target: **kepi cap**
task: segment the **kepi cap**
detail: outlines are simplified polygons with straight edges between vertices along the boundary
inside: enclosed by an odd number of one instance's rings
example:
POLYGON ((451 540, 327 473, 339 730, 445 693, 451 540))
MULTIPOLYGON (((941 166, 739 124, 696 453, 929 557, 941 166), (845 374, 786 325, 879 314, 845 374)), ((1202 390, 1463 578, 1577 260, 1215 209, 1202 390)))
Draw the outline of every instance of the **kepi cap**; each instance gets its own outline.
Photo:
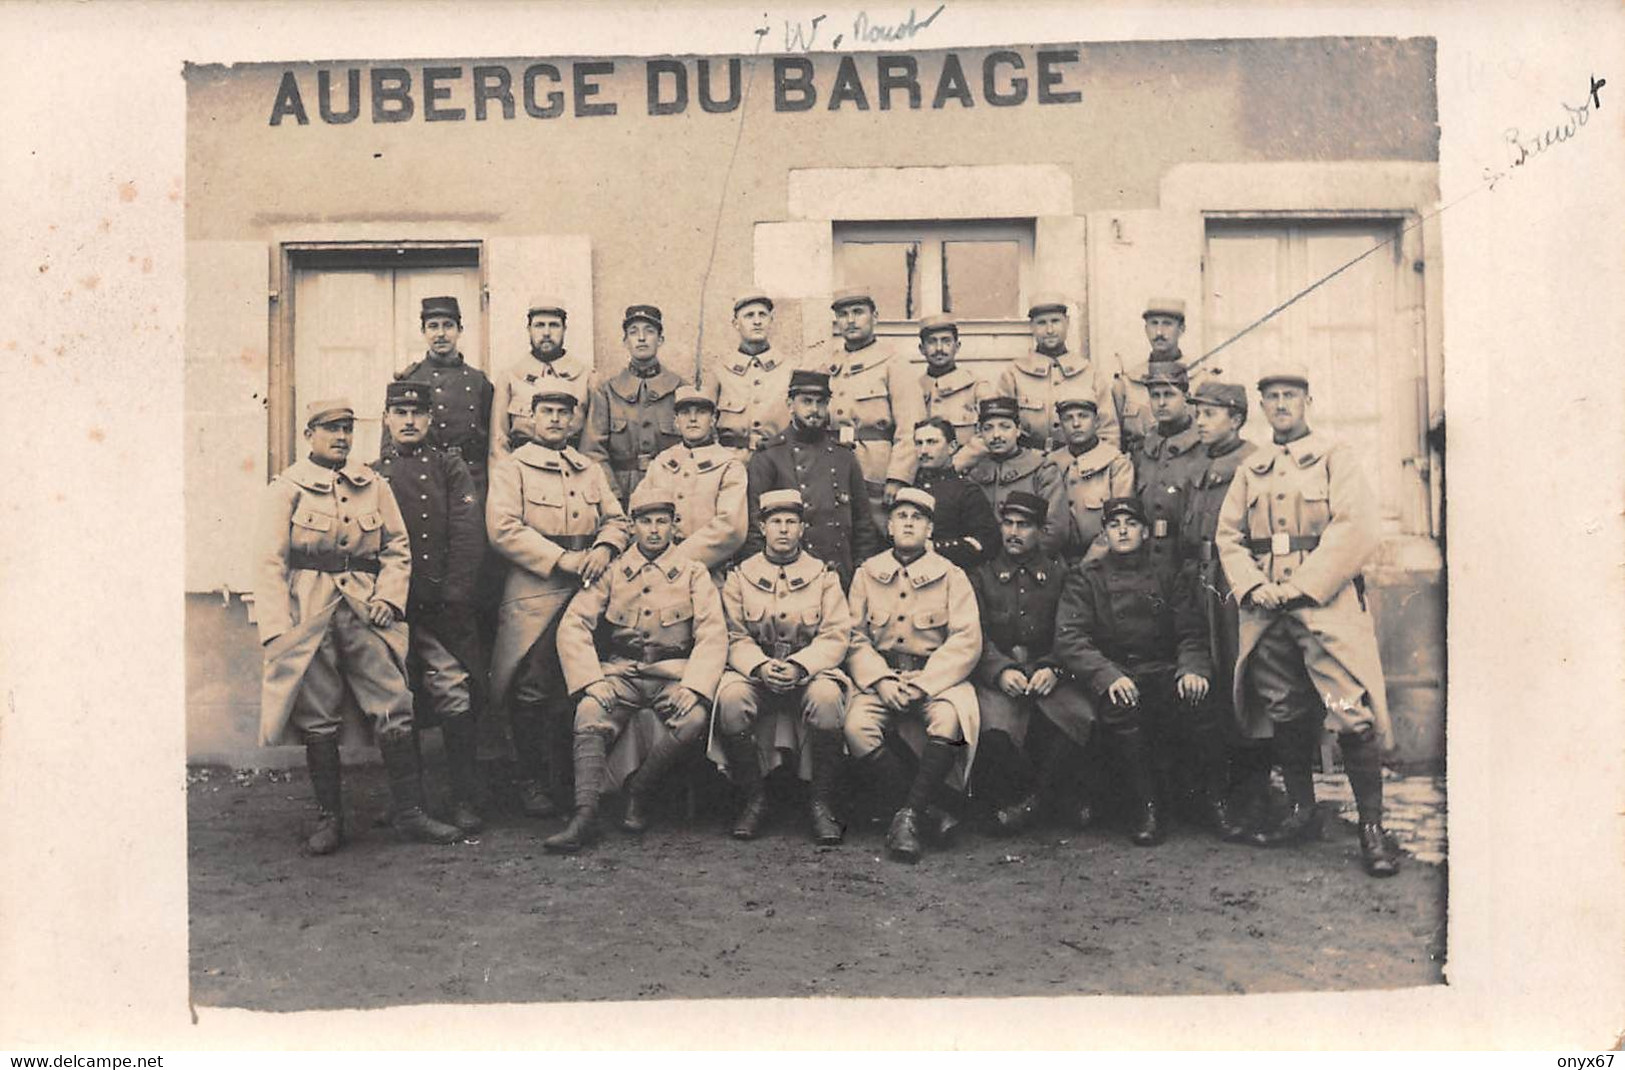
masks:
POLYGON ((675 391, 674 410, 680 410, 686 407, 703 407, 715 412, 717 403, 705 392, 692 386, 686 385, 680 387, 675 391))
POLYGON ((1142 319, 1148 318, 1154 315, 1162 315, 1177 318, 1182 324, 1186 317, 1184 299, 1161 297, 1149 299, 1142 315, 1142 319))
POLYGON ((386 408, 397 406, 405 406, 426 410, 431 407, 432 387, 427 383, 414 380, 395 380, 386 385, 386 408))
POLYGON ((538 313, 553 313, 558 315, 561 320, 567 320, 567 310, 562 300, 554 296, 548 295, 542 295, 533 298, 527 309, 527 318, 538 313))
POLYGON ((848 304, 866 303, 873 311, 876 307, 875 300, 869 287, 857 286, 839 289, 832 295, 831 309, 836 311, 848 304))
POLYGON ((1034 295, 1028 309, 1027 316, 1031 319, 1045 312, 1059 312, 1063 314, 1068 313, 1068 303, 1065 295, 1057 292, 1042 292, 1034 295))
POLYGON ((1206 379, 1198 385, 1189 400, 1193 404, 1223 407, 1243 415, 1247 413, 1247 401, 1245 388, 1239 384, 1222 382, 1215 379, 1206 379))
POLYGON ((1005 417, 1019 422, 1020 416, 1020 407, 1018 399, 1011 397, 994 397, 982 400, 978 405, 978 421, 984 421, 996 417, 1005 417))
POLYGON ((1306 390, 1310 387, 1307 371, 1304 365, 1294 362, 1284 362, 1268 366, 1260 376, 1257 385, 1261 391, 1267 384, 1279 382, 1292 383, 1300 386, 1306 390))
POLYGON ((646 480, 639 483, 630 496, 628 504, 628 515, 634 519, 643 515, 662 511, 675 514, 675 503, 669 493, 646 480))
POLYGON ((1012 491, 999 506, 997 511, 1000 517, 1010 514, 1025 516, 1041 526, 1047 520, 1048 504, 1044 498, 1024 491, 1012 491))
POLYGON ((566 405, 573 410, 580 404, 579 400, 572 392, 559 388, 551 388, 535 393, 532 398, 531 407, 533 412, 543 401, 566 405))
POLYGON ((928 334, 941 331, 951 331, 955 337, 959 338, 959 328, 956 318, 950 314, 941 313, 921 318, 919 325, 919 336, 923 342, 928 334))
POLYGON ((632 304, 625 309, 622 326, 623 332, 633 323, 640 321, 649 323, 659 329, 663 330, 663 322, 661 310, 656 306, 649 304, 632 304))
POLYGON ((1150 361, 1143 376, 1132 380, 1143 386, 1162 385, 1174 385, 1183 390, 1189 390, 1188 372, 1184 364, 1178 361, 1150 361))
POLYGON ((422 298, 421 302, 420 321, 425 320, 433 316, 448 316, 461 322, 460 306, 456 297, 447 295, 422 298))
POLYGON ((354 409, 348 398, 340 397, 331 399, 313 401, 306 405, 306 428, 343 418, 354 419, 354 409))
POLYGON ((770 312, 774 309, 774 303, 770 296, 760 290, 753 290, 740 294, 733 303, 733 312, 737 313, 748 305, 757 303, 764 304, 770 312))
POLYGON ((913 487, 902 487, 897 492, 893 500, 887 507, 888 513, 903 505, 912 505, 933 517, 936 506, 936 500, 934 496, 923 490, 913 487))
POLYGON ((1110 497, 1102 507, 1102 523, 1118 515, 1128 515, 1137 520, 1142 524, 1146 524, 1146 515, 1143 504, 1137 497, 1110 497))
POLYGON ((788 391, 788 395, 805 394, 820 394, 826 397, 831 395, 830 376, 826 373, 809 370, 798 369, 792 371, 788 391))
POLYGON ((758 511, 761 518, 765 518, 774 512, 793 511, 799 516, 804 514, 805 504, 799 490, 791 488, 764 492, 759 499, 758 511))
POLYGON ((1055 412, 1059 414, 1074 408, 1086 408, 1098 414, 1098 404, 1095 399, 1084 396, 1074 396, 1057 399, 1054 404, 1055 412))

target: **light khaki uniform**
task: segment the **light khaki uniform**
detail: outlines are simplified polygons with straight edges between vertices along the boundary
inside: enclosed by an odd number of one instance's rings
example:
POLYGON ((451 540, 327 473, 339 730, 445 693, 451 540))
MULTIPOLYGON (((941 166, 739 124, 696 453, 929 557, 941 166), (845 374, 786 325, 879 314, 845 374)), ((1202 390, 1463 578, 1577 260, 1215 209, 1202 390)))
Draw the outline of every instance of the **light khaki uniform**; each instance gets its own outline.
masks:
POLYGON ((995 395, 993 387, 968 369, 957 365, 943 376, 933 377, 927 372, 920 375, 919 380, 922 399, 922 419, 941 417, 953 425, 959 447, 953 457, 953 467, 960 472, 966 471, 986 454, 986 447, 977 434, 979 403, 995 395))
POLYGON ((1055 406, 1061 400, 1077 398, 1095 401, 1098 416, 1097 433, 1102 440, 1116 443, 1119 437, 1118 422, 1112 392, 1112 380, 1091 357, 1067 352, 1052 358, 1034 349, 1012 361, 1001 373, 995 384, 997 396, 1016 397, 1020 407, 1022 432, 1028 436, 1028 444, 1042 453, 1066 444, 1066 435, 1055 406))
POLYGON ((915 470, 914 429, 923 414, 917 375, 908 358, 891 340, 876 340, 854 352, 837 347, 827 368, 831 380, 830 428, 837 441, 852 445, 862 470, 871 511, 877 527, 883 532, 887 521, 883 497, 887 480, 911 483, 915 470))
POLYGON ((716 421, 718 442, 733 451, 742 464, 747 463, 751 454, 764 448, 789 425, 790 413, 786 401, 790 376, 797 362, 770 348, 754 356, 741 351, 715 356, 705 362, 701 389, 717 404, 716 421))
POLYGON ((985 494, 996 516, 1001 505, 1012 492, 1020 491, 1038 496, 1048 503, 1047 517, 1040 534, 1040 544, 1047 555, 1059 557, 1067 527, 1066 490, 1062 472, 1051 459, 1033 449, 1023 447, 1003 460, 988 455, 966 470, 965 476, 985 494))
POLYGON ((851 648, 846 661, 848 674, 861 691, 850 700, 844 728, 849 751, 859 759, 880 747, 887 729, 895 723, 900 736, 919 753, 928 738, 967 743, 954 775, 955 787, 962 787, 973 760, 979 732, 979 709, 971 676, 982 654, 983 638, 975 592, 963 571, 933 551, 903 566, 889 549, 860 566, 848 596, 853 621, 851 648), (884 705, 875 692, 875 685, 886 676, 917 685, 927 694, 926 702, 899 715, 884 705))
POLYGON ((1131 461, 1111 442, 1100 440, 1094 447, 1075 457, 1066 445, 1046 455, 1062 474, 1062 486, 1066 508, 1065 529, 1060 542, 1060 555, 1070 562, 1095 559, 1109 551, 1101 537, 1103 530, 1101 511, 1107 498, 1132 496, 1134 492, 1134 469, 1131 461))
POLYGON ((510 435, 521 435, 527 441, 535 441, 533 406, 535 396, 544 392, 565 391, 575 397, 577 404, 569 428, 570 441, 579 441, 589 410, 592 367, 588 362, 565 353, 550 362, 531 357, 509 373, 496 387, 495 402, 492 407, 492 426, 490 445, 492 461, 511 454, 510 435))
POLYGON ((675 392, 684 380, 663 366, 652 376, 640 377, 629 365, 614 376, 595 380, 581 442, 581 453, 604 464, 624 505, 655 457, 665 449, 682 441, 675 425, 675 392))
POLYGON ((720 584, 722 571, 745 540, 748 529, 748 482, 745 467, 730 448, 715 443, 693 448, 683 445, 672 446, 656 457, 644 479, 668 495, 677 508, 674 517, 674 544, 672 552, 677 560, 695 560, 712 572, 714 581, 720 584))
POLYGON ((380 738, 410 733, 413 704, 406 672, 409 635, 404 619, 410 584, 411 540, 392 490, 371 468, 355 463, 335 472, 307 458, 289 467, 265 488, 258 524, 258 542, 262 548, 255 593, 258 630, 264 649, 260 744, 283 745, 336 737, 340 727, 340 706, 346 686, 380 738), (329 571, 297 567, 300 556, 377 561, 378 573, 363 570, 329 571), (374 599, 393 606, 398 620, 385 629, 371 624, 367 606, 374 599))

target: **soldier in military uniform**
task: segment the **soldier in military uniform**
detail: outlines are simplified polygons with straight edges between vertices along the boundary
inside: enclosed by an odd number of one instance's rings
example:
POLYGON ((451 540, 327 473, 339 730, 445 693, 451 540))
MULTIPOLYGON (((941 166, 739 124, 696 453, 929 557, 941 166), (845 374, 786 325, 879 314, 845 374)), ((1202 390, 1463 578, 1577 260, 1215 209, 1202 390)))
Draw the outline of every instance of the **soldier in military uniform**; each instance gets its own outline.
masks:
POLYGON ((1098 434, 1108 441, 1117 441, 1118 427, 1111 391, 1111 378, 1090 355, 1069 353, 1067 346, 1069 323, 1066 298, 1059 294, 1038 294, 1032 302, 1028 314, 1034 341, 1033 349, 1009 364, 994 383, 994 394, 1018 400, 1020 430, 1025 444, 1043 454, 1064 444, 1066 440, 1055 405, 1064 398, 1085 397, 1095 401, 1099 415, 1098 434))
POLYGON ((1334 726, 1358 812, 1363 864, 1372 877, 1397 873, 1399 858, 1383 827, 1381 750, 1393 747, 1384 680, 1372 621, 1365 604, 1361 569, 1378 548, 1378 512, 1359 460, 1347 445, 1309 428, 1309 376, 1300 366, 1270 369, 1259 381, 1262 410, 1272 429, 1274 442, 1243 461, 1221 507, 1215 538, 1222 568, 1240 606, 1238 650, 1233 699, 1252 736, 1273 735, 1273 747, 1292 807, 1282 821, 1251 839, 1261 846, 1287 845, 1320 834, 1310 763, 1324 717, 1334 726))
POLYGON ((926 370, 919 378, 922 400, 922 410, 924 418, 941 417, 952 426, 959 446, 953 457, 953 467, 962 473, 986 454, 986 447, 977 434, 980 402, 993 395, 993 387, 972 372, 957 365, 960 341, 957 321, 950 315, 940 314, 922 318, 919 329, 920 350, 926 361, 926 370))
POLYGON ((732 450, 714 441, 715 403, 707 393, 692 387, 680 386, 674 397, 675 420, 683 442, 658 454, 645 477, 676 504, 672 554, 679 560, 697 560, 712 573, 714 581, 720 586, 724 569, 744 542, 748 523, 747 472, 732 450))
POLYGON ((1017 398, 1005 396, 987 399, 980 405, 980 433, 987 446, 988 454, 966 472, 966 477, 981 490, 996 512, 1011 492, 1019 490, 1044 499, 1049 505, 1048 515, 1041 533, 1041 546, 1047 554, 1059 553, 1066 533, 1066 502, 1062 472, 1043 454, 1022 444, 1021 414, 1017 398))
POLYGON ((623 340, 629 355, 629 365, 614 376, 597 380, 591 390, 586 423, 582 436, 581 452, 605 465, 623 505, 658 454, 681 441, 675 425, 674 396, 683 379, 659 363, 659 351, 664 339, 662 313, 655 305, 638 304, 627 307, 623 320, 623 340))
POLYGON ((1150 551, 1155 561, 1172 566, 1179 564, 1179 526, 1183 517, 1188 484, 1200 475, 1207 462, 1187 404, 1188 372, 1182 363, 1152 361, 1143 377, 1135 381, 1147 388, 1152 414, 1156 421, 1155 429, 1145 435, 1133 460, 1136 479, 1135 493, 1141 500, 1148 518, 1150 551))
POLYGON ((411 580, 406 615, 410 634, 409 677, 416 695, 415 727, 419 732, 438 725, 442 731, 448 765, 451 822, 466 833, 480 832, 484 824, 476 805, 476 716, 482 704, 486 667, 472 607, 476 577, 486 544, 484 517, 464 459, 437 449, 426 442, 432 409, 432 388, 421 382, 395 381, 386 387, 385 423, 390 435, 374 468, 390 485, 410 536, 412 559, 411 580))
POLYGON ((842 729, 848 680, 840 668, 847 655, 851 625, 850 612, 837 573, 826 563, 801 551, 804 503, 797 489, 767 491, 759 502, 766 546, 727 574, 721 595, 729 633, 729 666, 717 691, 715 731, 727 769, 746 797, 731 834, 738 839, 754 838, 767 814, 767 799, 763 775, 779 764, 781 749, 810 758, 812 786, 810 812, 813 840, 823 846, 840 844, 844 831, 834 812, 834 797, 843 751, 842 729))
MULTIPOLYGON (((1142 314, 1143 325, 1150 351, 1148 362, 1184 362, 1179 342, 1186 328, 1185 301, 1175 298, 1154 298, 1149 300, 1142 314)), ((1129 456, 1136 455, 1145 436, 1155 429, 1157 421, 1152 412, 1146 387, 1137 380, 1121 374, 1114 376, 1113 393, 1121 423, 1121 449, 1129 456)))
POLYGON ((1132 463, 1113 443, 1100 439, 1097 433, 1098 414, 1096 403, 1089 398, 1068 398, 1057 402, 1057 408, 1068 438, 1066 445, 1050 452, 1047 457, 1062 474, 1062 484, 1067 510, 1064 533, 1060 541, 1060 553, 1069 563, 1100 557, 1106 552, 1101 513, 1105 500, 1134 493, 1134 472, 1132 463))
MULTIPOLYGON (((1132 804, 1131 841, 1140 846, 1154 846, 1164 839, 1162 808, 1152 774, 1154 766, 1165 767, 1170 743, 1181 735, 1209 743, 1205 755, 1222 757, 1212 707, 1204 703, 1212 676, 1205 622, 1190 570, 1178 571, 1153 557, 1146 545, 1146 513, 1138 498, 1110 498, 1103 510, 1110 553, 1073 569, 1064 587, 1056 625, 1055 651, 1063 667, 1093 692, 1102 725, 1115 746, 1132 804)), ((1225 768, 1209 764, 1209 786, 1224 790, 1225 768)))
POLYGON ((587 586, 571 601, 558 628, 558 650, 567 689, 577 700, 574 728, 575 812, 567 828, 543 841, 546 851, 572 853, 596 837, 599 800, 606 776, 609 750, 638 709, 651 708, 663 724, 657 738, 627 786, 623 830, 640 833, 648 826, 647 797, 663 775, 685 755, 703 746, 709 721, 709 708, 728 658, 728 631, 717 590, 701 563, 676 558, 670 545, 676 504, 656 488, 640 484, 629 503, 636 543, 613 563, 601 581, 587 586), (595 639, 601 628, 605 631, 601 650, 595 639))
POLYGON ((388 774, 394 803, 393 824, 402 835, 421 842, 450 843, 462 837, 458 827, 434 820, 424 811, 418 758, 413 736, 413 701, 407 682, 408 630, 404 621, 411 579, 412 541, 395 499, 370 467, 348 463, 355 413, 347 399, 316 401, 307 407, 305 432, 310 454, 273 479, 264 492, 259 519, 260 561, 255 593, 259 635, 264 649, 260 741, 265 745, 304 744, 318 811, 317 826, 304 845, 310 855, 332 854, 344 841, 339 740, 341 701, 347 688, 375 732, 388 774))
POLYGON ((956 446, 956 429, 945 417, 935 416, 919 421, 914 430, 917 463, 914 485, 932 495, 937 505, 932 544, 934 550, 968 572, 998 551, 999 529, 990 502, 981 489, 955 470, 956 446))
POLYGON ((1092 806, 1085 800, 1066 806, 1067 779, 1080 768, 1096 715, 1086 690, 1070 678, 1052 649, 1057 611, 1067 570, 1064 563, 1039 549, 1039 533, 1047 517, 1048 501, 1020 491, 1008 495, 1000 509, 1002 547, 998 556, 969 573, 980 611, 984 642, 974 681, 981 718, 981 751, 978 761, 978 784, 1008 785, 994 821, 1000 831, 1012 834, 1030 827, 1045 803, 1058 810, 1070 810, 1074 821, 1086 826, 1093 821, 1092 806), (1042 754, 1036 772, 1027 755, 1035 751, 1042 754), (1036 746, 1029 747, 1029 725, 1034 731, 1036 746))
MULTIPOLYGON (((1206 467, 1190 485, 1180 531, 1181 557, 1194 563, 1200 580, 1199 588, 1208 625, 1215 675, 1210 700, 1221 713, 1221 719, 1240 727, 1232 699, 1239 630, 1238 608, 1213 543, 1220 511, 1237 471, 1259 448, 1239 436, 1248 415, 1245 387, 1210 379, 1197 386, 1190 399, 1194 424, 1208 460, 1206 467)), ((1233 815, 1226 804, 1219 807, 1221 834, 1234 843, 1259 830, 1267 808, 1271 758, 1268 740, 1238 739, 1239 731, 1230 731, 1231 776, 1240 797, 1241 810, 1233 815)))
POLYGON ((527 327, 530 348, 529 357, 510 371, 498 390, 492 414, 491 450, 493 463, 534 438, 533 403, 537 393, 562 390, 574 395, 577 403, 568 441, 573 445, 578 444, 588 408, 592 369, 591 362, 566 352, 567 311, 561 301, 552 297, 538 297, 530 303, 527 313, 527 327))
POLYGON ((862 470, 872 518, 877 530, 886 525, 886 507, 898 489, 912 481, 915 465, 912 436, 914 426, 922 416, 918 379, 904 353, 875 336, 876 306, 871 292, 862 287, 837 291, 831 306, 843 336, 843 347, 835 353, 828 369, 831 383, 831 423, 839 443, 854 448, 862 470))
POLYGON ((970 678, 982 651, 982 632, 974 593, 963 571, 929 548, 936 502, 928 493, 909 486, 896 494, 888 523, 893 548, 866 561, 855 576, 849 596, 853 625, 847 672, 860 690, 849 703, 845 727, 847 745, 861 769, 891 804, 900 799, 885 841, 892 858, 911 863, 920 858, 922 823, 944 837, 952 823, 951 814, 926 822, 929 807, 958 763, 957 781, 962 785, 969 775, 978 738, 978 706, 970 678), (920 760, 911 780, 886 737, 893 731, 916 751, 920 760))
POLYGON ((786 428, 789 418, 784 403, 791 374, 799 362, 774 348, 769 338, 775 305, 767 294, 755 290, 739 296, 734 303, 733 325, 740 338, 736 351, 716 355, 705 362, 701 387, 716 404, 717 442, 735 451, 741 464, 747 464, 752 454, 766 448, 786 428))
POLYGON ((792 374, 789 392, 791 423, 776 443, 751 458, 748 468, 748 494, 752 519, 743 554, 747 557, 761 551, 764 545, 759 512, 760 496, 774 489, 796 489, 805 502, 804 549, 835 568, 845 589, 850 586, 855 567, 882 547, 867 506, 863 472, 852 448, 838 444, 828 430, 831 384, 827 374, 801 369, 792 374))
POLYGON ((420 313, 421 328, 428 348, 426 356, 395 375, 397 380, 424 382, 431 386, 432 420, 428 440, 431 445, 462 457, 476 486, 482 508, 487 490, 489 439, 494 389, 486 374, 466 363, 458 348, 462 327, 459 303, 454 296, 422 298, 420 313))
POLYGON ((499 612, 491 669, 492 701, 506 705, 515 749, 521 802, 527 816, 549 817, 565 806, 569 782, 573 710, 567 705, 555 640, 558 621, 569 601, 583 585, 597 582, 630 539, 626 519, 604 469, 567 444, 576 404, 575 395, 557 385, 534 396, 532 422, 534 438, 497 463, 486 508, 487 526, 492 546, 511 563, 499 612))

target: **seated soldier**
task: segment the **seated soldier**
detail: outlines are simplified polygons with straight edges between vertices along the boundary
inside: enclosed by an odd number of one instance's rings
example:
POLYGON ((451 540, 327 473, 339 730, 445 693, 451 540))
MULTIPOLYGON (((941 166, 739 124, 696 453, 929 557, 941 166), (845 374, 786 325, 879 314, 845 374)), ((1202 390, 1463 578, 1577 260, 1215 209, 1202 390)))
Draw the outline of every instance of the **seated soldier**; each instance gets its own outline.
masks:
POLYGON ((676 560, 694 560, 705 566, 720 587, 723 570, 743 543, 747 532, 748 510, 746 469, 733 450, 715 443, 715 402, 706 394, 689 386, 678 387, 674 401, 676 425, 683 443, 670 447, 656 456, 644 478, 676 504, 672 552, 676 560))
POLYGON ((830 565, 801 550, 804 504, 798 491, 786 489, 763 493, 759 504, 766 548, 728 573, 721 595, 729 633, 729 665, 717 693, 715 731, 734 782, 744 789, 747 798, 731 832, 736 839, 753 839, 766 817, 767 803, 763 774, 777 764, 781 745, 800 754, 804 737, 809 741, 812 787, 810 812, 814 840, 827 847, 841 843, 844 830, 834 815, 833 798, 843 752, 842 728, 848 679, 840 669, 848 650, 851 616, 837 573, 830 565))
POLYGON ((331 854, 344 842, 339 741, 342 702, 347 689, 375 732, 394 798, 393 824, 404 837, 422 842, 451 843, 462 837, 461 829, 432 819, 423 809, 419 761, 413 737, 413 701, 407 682, 408 628, 404 621, 411 576, 411 540, 394 496, 371 468, 347 462, 354 431, 354 411, 346 399, 309 404, 305 432, 310 454, 273 479, 264 492, 259 522, 260 561, 255 593, 264 656, 260 740, 265 746, 304 742, 319 819, 304 848, 311 855, 331 854))
MULTIPOLYGON (((979 728, 976 694, 969 679, 982 650, 982 634, 973 590, 961 569, 929 549, 935 501, 929 494, 909 486, 899 491, 890 507, 888 530, 894 548, 870 558, 859 568, 848 596, 854 622, 847 671, 860 690, 849 703, 845 731, 848 748, 890 804, 901 799, 885 840, 892 858, 913 863, 921 856, 920 834, 921 818, 963 751, 965 758, 963 776, 968 775, 979 728), (892 728, 919 753, 918 769, 910 783, 898 756, 885 740, 892 728)), ((935 823, 938 835, 947 833, 950 821, 939 818, 935 823)))
POLYGON ((569 694, 578 696, 574 729, 575 813, 565 829, 542 842, 547 851, 571 853, 597 837, 597 814, 609 749, 638 709, 651 708, 665 727, 627 787, 623 829, 639 833, 647 827, 646 803, 661 776, 705 740, 710 703, 727 660, 728 635, 718 593, 703 565, 674 558, 670 544, 675 506, 669 498, 640 484, 629 500, 635 544, 611 565, 600 581, 584 588, 571 602, 558 625, 558 652, 569 694), (602 657, 594 639, 601 625, 606 629, 602 657))
POLYGON ((1057 519, 1062 530, 1059 553, 1069 563, 1096 559, 1108 552, 1102 530, 1101 509, 1106 499, 1132 495, 1134 491, 1134 471, 1132 463, 1114 444, 1101 440, 1097 435, 1098 414, 1095 400, 1085 397, 1063 398, 1055 404, 1068 442, 1046 455, 1062 474, 1062 488, 1069 516, 1057 519))
POLYGON ((1148 546, 1145 508, 1136 497, 1110 498, 1103 510, 1110 552, 1104 558, 1079 565, 1067 576, 1056 625, 1055 650, 1063 667, 1093 691, 1100 719, 1117 749, 1134 810, 1131 839, 1139 847, 1162 843, 1164 828, 1153 780, 1153 763, 1165 761, 1167 739, 1180 732, 1192 735, 1209 760, 1203 769, 1218 779, 1208 784, 1213 799, 1223 795, 1227 775, 1217 717, 1205 700, 1212 674, 1205 620, 1189 570, 1180 572, 1153 560, 1148 546))
POLYGON ((986 784, 1008 786, 994 820, 1000 832, 1015 833, 1032 826, 1042 804, 1066 811, 1082 827, 1093 822, 1092 806, 1084 800, 1067 807, 1063 798, 1067 778, 1080 768, 1096 714, 1086 690, 1065 674, 1052 650, 1055 620, 1066 572, 1065 566, 1038 548, 1038 534, 1046 518, 1048 503, 1033 495, 1015 491, 1001 505, 1002 552, 970 573, 982 622, 984 641, 975 681, 981 724, 978 770, 978 794, 986 784), (1036 774, 1028 757, 1030 723, 1043 752, 1036 774), (1030 721, 1035 710, 1040 715, 1037 724, 1030 721))
POLYGON ((914 430, 917 466, 913 485, 931 494, 937 503, 932 548, 967 572, 997 552, 999 528, 986 495, 956 470, 962 450, 957 448, 955 427, 940 415, 921 420, 914 430))
POLYGON ((966 477, 981 490, 995 511, 1014 490, 1032 494, 1049 502, 1049 517, 1041 531, 1040 545, 1049 554, 1058 554, 1065 531, 1066 513, 1062 473, 1050 459, 1037 450, 1023 445, 1020 407, 1015 397, 994 397, 983 401, 979 408, 979 433, 987 449, 986 455, 966 471, 966 477))

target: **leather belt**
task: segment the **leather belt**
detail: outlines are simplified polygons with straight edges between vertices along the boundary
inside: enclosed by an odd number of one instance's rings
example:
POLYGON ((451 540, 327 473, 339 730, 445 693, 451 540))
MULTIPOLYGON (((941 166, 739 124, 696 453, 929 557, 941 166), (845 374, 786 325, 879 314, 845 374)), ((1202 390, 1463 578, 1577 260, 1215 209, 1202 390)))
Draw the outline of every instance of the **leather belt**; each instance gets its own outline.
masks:
POLYGON ((642 663, 649 663, 667 660, 688 658, 689 651, 669 644, 632 642, 624 639, 612 639, 608 645, 610 655, 642 663))
POLYGON ((758 450, 764 446, 769 436, 759 431, 748 432, 725 429, 719 429, 716 433, 717 442, 721 445, 734 449, 758 450), (755 444, 751 441, 755 438, 755 444))
POLYGON ((364 572, 376 575, 380 572, 380 563, 376 557, 357 557, 335 552, 315 553, 293 550, 288 555, 288 566, 290 570, 307 570, 331 573, 364 572))
POLYGON ((1277 555, 1296 552, 1306 552, 1314 550, 1320 542, 1320 536, 1287 535, 1283 533, 1268 539, 1247 539, 1246 544, 1251 553, 1277 555))
POLYGON ((554 535, 543 532, 544 536, 551 541, 569 551, 588 550, 595 546, 596 534, 572 535, 554 535))
POLYGON ((881 655, 889 667, 902 672, 916 671, 924 667, 929 657, 906 653, 901 651, 885 651, 881 655))
POLYGON ((609 467, 615 471, 646 471, 652 462, 653 456, 649 454, 640 454, 633 458, 624 458, 612 457, 609 461, 609 467))
POLYGON ((891 442, 895 438, 893 433, 870 427, 855 428, 854 436, 857 441, 880 441, 891 442))

